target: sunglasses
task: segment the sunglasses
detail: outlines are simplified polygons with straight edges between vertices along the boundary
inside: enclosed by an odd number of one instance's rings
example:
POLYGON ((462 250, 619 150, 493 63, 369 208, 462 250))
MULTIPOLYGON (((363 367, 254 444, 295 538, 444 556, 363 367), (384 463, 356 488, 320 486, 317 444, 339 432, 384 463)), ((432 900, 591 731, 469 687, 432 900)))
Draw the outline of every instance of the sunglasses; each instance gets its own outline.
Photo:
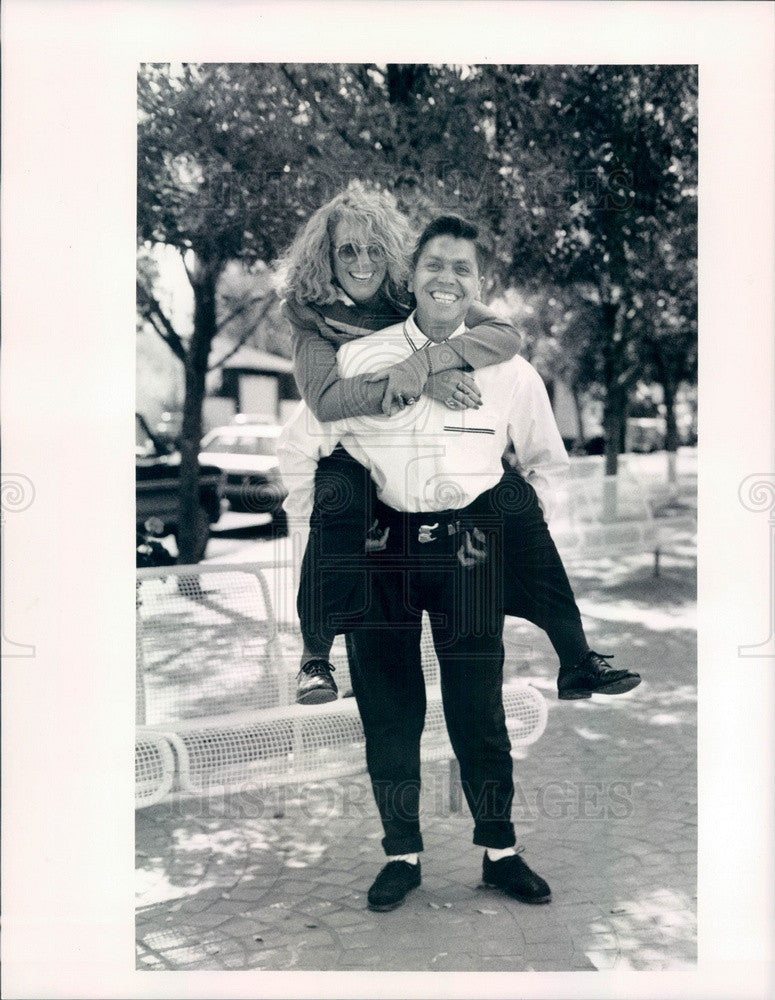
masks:
POLYGON ((341 245, 335 248, 336 255, 341 262, 345 264, 350 264, 356 261, 359 255, 359 251, 366 251, 370 260, 375 263, 381 262, 386 258, 383 249, 377 244, 362 245, 349 242, 341 245))

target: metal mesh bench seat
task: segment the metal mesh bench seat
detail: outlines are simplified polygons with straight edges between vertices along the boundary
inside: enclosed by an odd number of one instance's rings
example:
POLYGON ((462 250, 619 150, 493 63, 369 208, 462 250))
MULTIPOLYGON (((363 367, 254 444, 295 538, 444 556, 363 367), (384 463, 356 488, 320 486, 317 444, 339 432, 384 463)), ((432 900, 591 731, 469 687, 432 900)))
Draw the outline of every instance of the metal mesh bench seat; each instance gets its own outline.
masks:
POLYGON ((176 774, 175 759, 170 741, 164 735, 144 729, 138 729, 135 738, 135 787, 136 805, 140 807, 153 805, 163 800, 172 790, 176 774))
MULTIPOLYGON (((659 556, 670 537, 662 523, 655 519, 651 503, 645 487, 628 467, 625 456, 620 456, 618 474, 614 477, 605 476, 602 456, 574 460, 567 481, 559 492, 557 513, 550 522, 551 534, 563 559, 569 561, 580 558, 593 558, 616 555, 624 552, 639 553, 653 553, 655 575, 659 570, 659 556)), ((670 531, 676 526, 670 523, 670 531)))
MULTIPOLYGON (((244 790, 310 782, 361 773, 365 770, 364 739, 360 717, 354 699, 346 699, 320 706, 289 706, 282 708, 179 723, 173 730, 160 729, 158 734, 169 740, 178 757, 179 792, 198 796, 217 789, 244 790)), ((545 726, 547 709, 542 694, 527 684, 514 683, 503 688, 507 725, 513 746, 523 746, 536 741, 545 726)), ((446 731, 439 688, 427 690, 428 701, 420 754, 424 763, 451 758, 453 754, 446 731)))
MULTIPOLYGON (((364 738, 356 703, 351 697, 316 706, 299 706, 294 703, 301 639, 297 626, 286 623, 278 628, 263 567, 257 564, 207 565, 138 570, 137 574, 137 722, 164 759, 164 780, 151 790, 153 767, 145 760, 151 751, 137 743, 138 807, 169 797, 204 794, 215 788, 269 787, 357 774, 365 770, 364 738), (174 782, 169 782, 169 754, 173 757, 174 782)), ((423 624, 421 652, 428 704, 421 754, 425 762, 452 757, 440 702, 439 669, 427 616, 423 624)), ((526 683, 517 681, 504 687, 504 706, 512 746, 524 746, 538 739, 546 726, 547 707, 542 694, 526 683)), ((340 693, 350 686, 344 639, 339 636, 332 652, 340 693)))

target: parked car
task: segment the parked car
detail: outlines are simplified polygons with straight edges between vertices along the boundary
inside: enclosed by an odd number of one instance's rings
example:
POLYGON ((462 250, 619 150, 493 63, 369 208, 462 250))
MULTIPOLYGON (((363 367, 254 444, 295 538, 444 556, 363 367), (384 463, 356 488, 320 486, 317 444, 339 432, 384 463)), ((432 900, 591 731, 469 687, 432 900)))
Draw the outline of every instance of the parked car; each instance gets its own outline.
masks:
POLYGON ((282 483, 276 453, 277 439, 281 431, 281 426, 265 423, 243 423, 213 428, 202 440, 200 461, 214 462, 226 472, 224 495, 233 511, 271 514, 273 527, 278 534, 287 534, 287 519, 282 505, 287 493, 282 483))
POLYGON ((664 417, 639 417, 627 419, 627 427, 626 436, 627 444, 626 451, 648 453, 665 449, 665 435, 666 431, 664 417))
POLYGON ((181 432, 183 415, 181 411, 163 411, 159 420, 154 429, 154 436, 157 440, 161 440, 166 446, 172 449, 176 449, 181 432))
MULTIPOLYGON (((159 520, 163 527, 154 534, 178 534, 178 497, 181 454, 153 433, 142 415, 136 414, 136 525, 139 530, 151 518, 159 520)), ((214 464, 200 464, 199 497, 197 532, 196 562, 204 556, 211 526, 218 521, 221 511, 221 501, 224 485, 224 472, 214 464)))

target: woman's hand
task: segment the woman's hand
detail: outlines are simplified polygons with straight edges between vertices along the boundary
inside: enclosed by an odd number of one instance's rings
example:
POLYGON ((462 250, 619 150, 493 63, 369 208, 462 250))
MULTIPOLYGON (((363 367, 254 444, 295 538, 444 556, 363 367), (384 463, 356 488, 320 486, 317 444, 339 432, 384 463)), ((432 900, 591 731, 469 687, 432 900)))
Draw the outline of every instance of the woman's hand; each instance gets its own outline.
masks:
MULTIPOLYGON (((432 375, 424 375, 415 367, 403 362, 367 377, 368 382, 386 382, 382 408, 384 414, 390 416, 414 404, 423 393, 454 410, 461 410, 469 408, 478 409, 482 403, 481 393, 473 376, 459 369, 449 370, 432 375)), ((412 355, 413 361, 418 355, 412 355)))
POLYGON ((385 381, 386 385, 383 399, 382 410, 385 415, 392 415, 408 405, 412 405, 422 394, 427 376, 415 368, 400 363, 367 377, 366 381, 370 383, 385 381))
POLYGON ((429 376, 424 389, 425 394, 451 409, 460 410, 471 408, 478 409, 482 403, 482 398, 475 379, 468 373, 458 370, 450 370, 429 376))

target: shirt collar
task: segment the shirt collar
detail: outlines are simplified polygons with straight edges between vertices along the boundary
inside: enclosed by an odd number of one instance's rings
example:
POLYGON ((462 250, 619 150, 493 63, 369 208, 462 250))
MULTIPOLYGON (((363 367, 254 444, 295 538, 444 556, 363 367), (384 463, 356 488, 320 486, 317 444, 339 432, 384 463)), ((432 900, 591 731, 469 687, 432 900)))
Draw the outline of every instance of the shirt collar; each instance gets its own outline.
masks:
POLYGON ((349 306, 353 306, 356 304, 354 302, 340 286, 336 285, 335 289, 337 300, 349 306))
MULTIPOLYGON (((415 318, 415 311, 413 311, 405 322, 405 331, 416 349, 424 348, 428 344, 434 344, 438 342, 432 341, 423 334, 417 325, 415 318)), ((451 333, 447 339, 459 336, 465 332, 465 323, 463 322, 451 333)))

